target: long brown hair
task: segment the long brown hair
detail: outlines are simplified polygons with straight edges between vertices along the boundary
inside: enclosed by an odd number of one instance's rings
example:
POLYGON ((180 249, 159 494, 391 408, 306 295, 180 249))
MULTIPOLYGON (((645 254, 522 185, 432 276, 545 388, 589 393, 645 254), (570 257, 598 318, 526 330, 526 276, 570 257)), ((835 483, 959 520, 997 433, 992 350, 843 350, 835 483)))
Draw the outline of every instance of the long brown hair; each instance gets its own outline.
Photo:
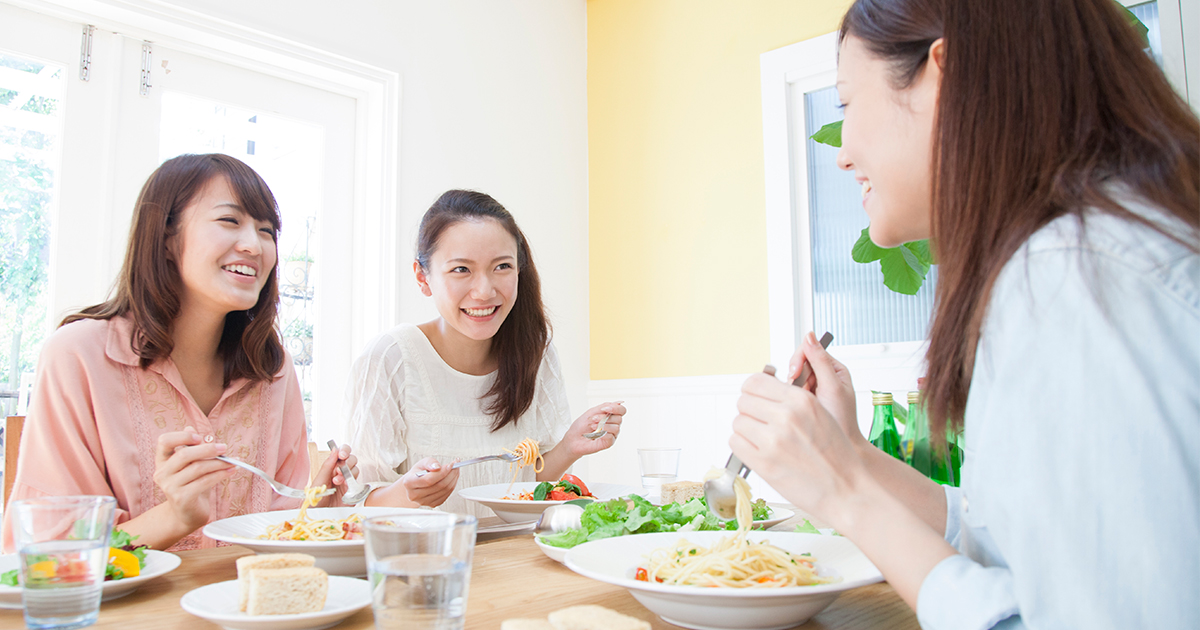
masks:
POLYGON ((873 55, 891 63, 893 89, 906 88, 926 64, 931 43, 943 37, 946 51, 934 131, 932 238, 940 264, 935 314, 930 333, 926 398, 934 435, 942 435, 945 424, 961 428, 981 326, 991 290, 1002 267, 1032 234, 1059 216, 1076 215, 1082 222, 1089 207, 1153 228, 1196 252, 1200 226, 1200 122, 1151 59, 1113 0, 856 0, 843 19, 840 36, 854 35, 873 55), (1189 226, 1184 236, 1127 210, 1113 198, 1112 182, 1119 182, 1189 226))
POLYGON ((527 240, 510 213, 491 196, 479 192, 463 190, 449 190, 439 197, 424 215, 420 224, 415 258, 422 269, 428 273, 430 258, 436 249, 441 234, 449 227, 463 221, 494 220, 513 236, 518 246, 518 291, 514 305, 492 340, 491 352, 499 361, 497 378, 483 398, 489 399, 484 410, 493 417, 492 432, 496 431, 517 420, 532 405, 537 375, 550 335, 550 327, 541 296, 540 281, 527 240))
MULTIPOLYGON (((173 348, 172 325, 180 310, 182 282, 177 266, 167 255, 169 238, 177 233, 183 211, 214 177, 225 177, 245 212, 255 220, 268 222, 273 226, 276 240, 281 224, 276 200, 265 182, 252 168, 235 158, 220 154, 178 156, 163 163, 146 181, 136 202, 126 255, 113 298, 67 316, 59 326, 83 319, 108 319, 128 315, 133 323, 132 348, 144 369, 160 358, 169 357, 173 348)), ((284 351, 274 327, 278 300, 277 272, 273 267, 253 309, 227 313, 218 351, 224 362, 224 381, 226 386, 237 377, 268 382, 277 374, 283 363, 284 351)))

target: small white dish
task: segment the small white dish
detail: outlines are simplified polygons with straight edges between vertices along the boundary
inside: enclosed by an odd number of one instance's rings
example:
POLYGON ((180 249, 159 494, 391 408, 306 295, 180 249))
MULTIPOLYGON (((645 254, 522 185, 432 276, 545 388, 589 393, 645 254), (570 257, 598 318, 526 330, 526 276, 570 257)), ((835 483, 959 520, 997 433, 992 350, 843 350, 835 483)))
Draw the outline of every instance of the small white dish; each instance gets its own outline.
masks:
POLYGON ((547 557, 560 563, 564 562, 568 548, 558 547, 546 544, 541 541, 541 535, 535 535, 534 538, 535 543, 538 547, 547 557))
POLYGON ((334 625, 371 604, 370 584, 365 580, 339 576, 330 576, 326 604, 323 610, 310 613, 279 615, 260 615, 252 616, 238 610, 240 591, 237 579, 203 586, 188 592, 180 599, 180 605, 186 612, 231 630, 317 630, 334 625))
MULTIPOLYGON (((128 595, 148 581, 166 574, 180 566, 181 559, 173 553, 153 550, 146 550, 146 564, 137 576, 118 580, 106 581, 102 588, 102 601, 107 601, 128 595)), ((19 586, 0 586, 0 608, 19 609, 23 608, 21 590, 19 586)), ((14 554, 0 555, 0 574, 19 567, 19 554, 14 554)))
MULTIPOLYGON (((518 482, 513 484, 503 483, 471 487, 458 490, 459 496, 465 499, 475 501, 491 509, 499 518, 509 523, 534 522, 547 507, 564 503, 566 501, 532 501, 502 498, 508 496, 516 496, 523 492, 532 492, 540 482, 518 482)), ((597 483, 587 485, 596 500, 608 500, 639 493, 637 488, 614 484, 597 483)))
POLYGON ((645 564, 647 555, 656 549, 673 545, 680 537, 707 547, 734 533, 706 531, 643 534, 604 539, 585 543, 568 550, 564 562, 567 567, 586 577, 627 588, 640 603, 669 623, 697 630, 779 630, 800 625, 832 603, 841 592, 882 581, 882 575, 854 544, 844 537, 802 533, 752 531, 747 536, 753 541, 765 540, 794 554, 809 553, 815 558, 818 575, 841 578, 836 583, 798 587, 768 588, 709 588, 667 585, 634 580, 636 568, 645 564))
MULTIPOLYGON (((354 576, 365 576, 367 572, 363 539, 327 541, 283 541, 262 539, 268 526, 275 525, 287 520, 294 520, 298 514, 298 509, 240 515, 220 520, 207 524, 203 530, 204 535, 215 540, 240 545, 259 553, 283 553, 292 552, 309 554, 315 557, 315 565, 331 575, 354 576)), ((429 512, 426 510, 365 506, 361 507, 309 508, 307 514, 310 519, 344 519, 357 512, 364 520, 375 516, 398 515, 429 512)))

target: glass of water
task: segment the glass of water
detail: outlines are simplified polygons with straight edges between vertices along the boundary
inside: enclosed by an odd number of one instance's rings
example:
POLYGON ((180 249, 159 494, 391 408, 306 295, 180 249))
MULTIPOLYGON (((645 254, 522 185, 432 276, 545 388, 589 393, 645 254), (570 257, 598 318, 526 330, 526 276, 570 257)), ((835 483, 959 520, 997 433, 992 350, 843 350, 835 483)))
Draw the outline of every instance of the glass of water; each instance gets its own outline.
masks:
POLYGON ((674 482, 677 478, 681 448, 639 448, 638 450, 643 488, 652 502, 661 498, 661 486, 666 483, 674 482))
POLYGON ((365 521, 365 550, 371 587, 375 622, 377 630, 461 630, 464 626, 469 581, 478 519, 469 515, 430 512, 423 514, 408 514, 373 517, 365 521))
POLYGON ((20 579, 26 626, 31 629, 70 629, 93 625, 97 620, 114 517, 115 499, 105 496, 66 496, 18 500, 11 505, 14 536, 20 557, 20 579))

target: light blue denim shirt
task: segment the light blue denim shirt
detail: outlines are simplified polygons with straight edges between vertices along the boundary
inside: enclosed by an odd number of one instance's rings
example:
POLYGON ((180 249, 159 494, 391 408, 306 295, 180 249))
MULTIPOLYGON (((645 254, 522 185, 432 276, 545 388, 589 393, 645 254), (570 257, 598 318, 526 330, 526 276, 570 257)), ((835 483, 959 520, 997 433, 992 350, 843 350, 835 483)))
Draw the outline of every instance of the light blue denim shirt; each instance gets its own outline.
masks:
MULTIPOLYGON (((924 580, 918 596, 918 619, 925 630, 1003 628, 1200 628, 1200 256, 1142 226, 1093 211, 1081 231, 1077 218, 1061 217, 1035 234, 1005 267, 993 290, 978 347, 965 418, 963 488, 946 488, 948 507, 946 539, 962 553, 940 562, 924 580)), ((1131 202, 1127 207, 1151 219, 1162 214, 1131 202)))

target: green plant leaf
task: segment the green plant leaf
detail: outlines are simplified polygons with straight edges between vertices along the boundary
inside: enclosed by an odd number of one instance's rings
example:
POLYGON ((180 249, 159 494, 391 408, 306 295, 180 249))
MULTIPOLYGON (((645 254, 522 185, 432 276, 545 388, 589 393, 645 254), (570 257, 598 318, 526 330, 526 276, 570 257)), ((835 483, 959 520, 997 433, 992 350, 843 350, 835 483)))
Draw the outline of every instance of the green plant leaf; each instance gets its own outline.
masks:
POLYGON ((1116 2, 1119 10, 1123 12, 1130 25, 1135 29, 1144 50, 1150 48, 1148 33, 1148 27, 1131 11, 1119 2, 1116 2))
POLYGON ((869 226, 862 230, 859 238, 854 245, 852 251, 852 257, 854 261, 861 263, 867 263, 879 260, 887 254, 888 250, 880 247, 873 243, 869 236, 869 226))
POLYGON ((936 264, 936 260, 928 240, 920 240, 904 244, 903 246, 909 249, 917 258, 920 262, 927 266, 936 264))
POLYGON ((810 138, 819 143, 825 144, 834 147, 841 148, 841 134, 843 121, 834 121, 823 126, 816 132, 810 138))
POLYGON ((908 295, 914 295, 921 287, 929 267, 920 262, 912 251, 904 247, 890 249, 880 261, 885 286, 893 291, 908 295))

